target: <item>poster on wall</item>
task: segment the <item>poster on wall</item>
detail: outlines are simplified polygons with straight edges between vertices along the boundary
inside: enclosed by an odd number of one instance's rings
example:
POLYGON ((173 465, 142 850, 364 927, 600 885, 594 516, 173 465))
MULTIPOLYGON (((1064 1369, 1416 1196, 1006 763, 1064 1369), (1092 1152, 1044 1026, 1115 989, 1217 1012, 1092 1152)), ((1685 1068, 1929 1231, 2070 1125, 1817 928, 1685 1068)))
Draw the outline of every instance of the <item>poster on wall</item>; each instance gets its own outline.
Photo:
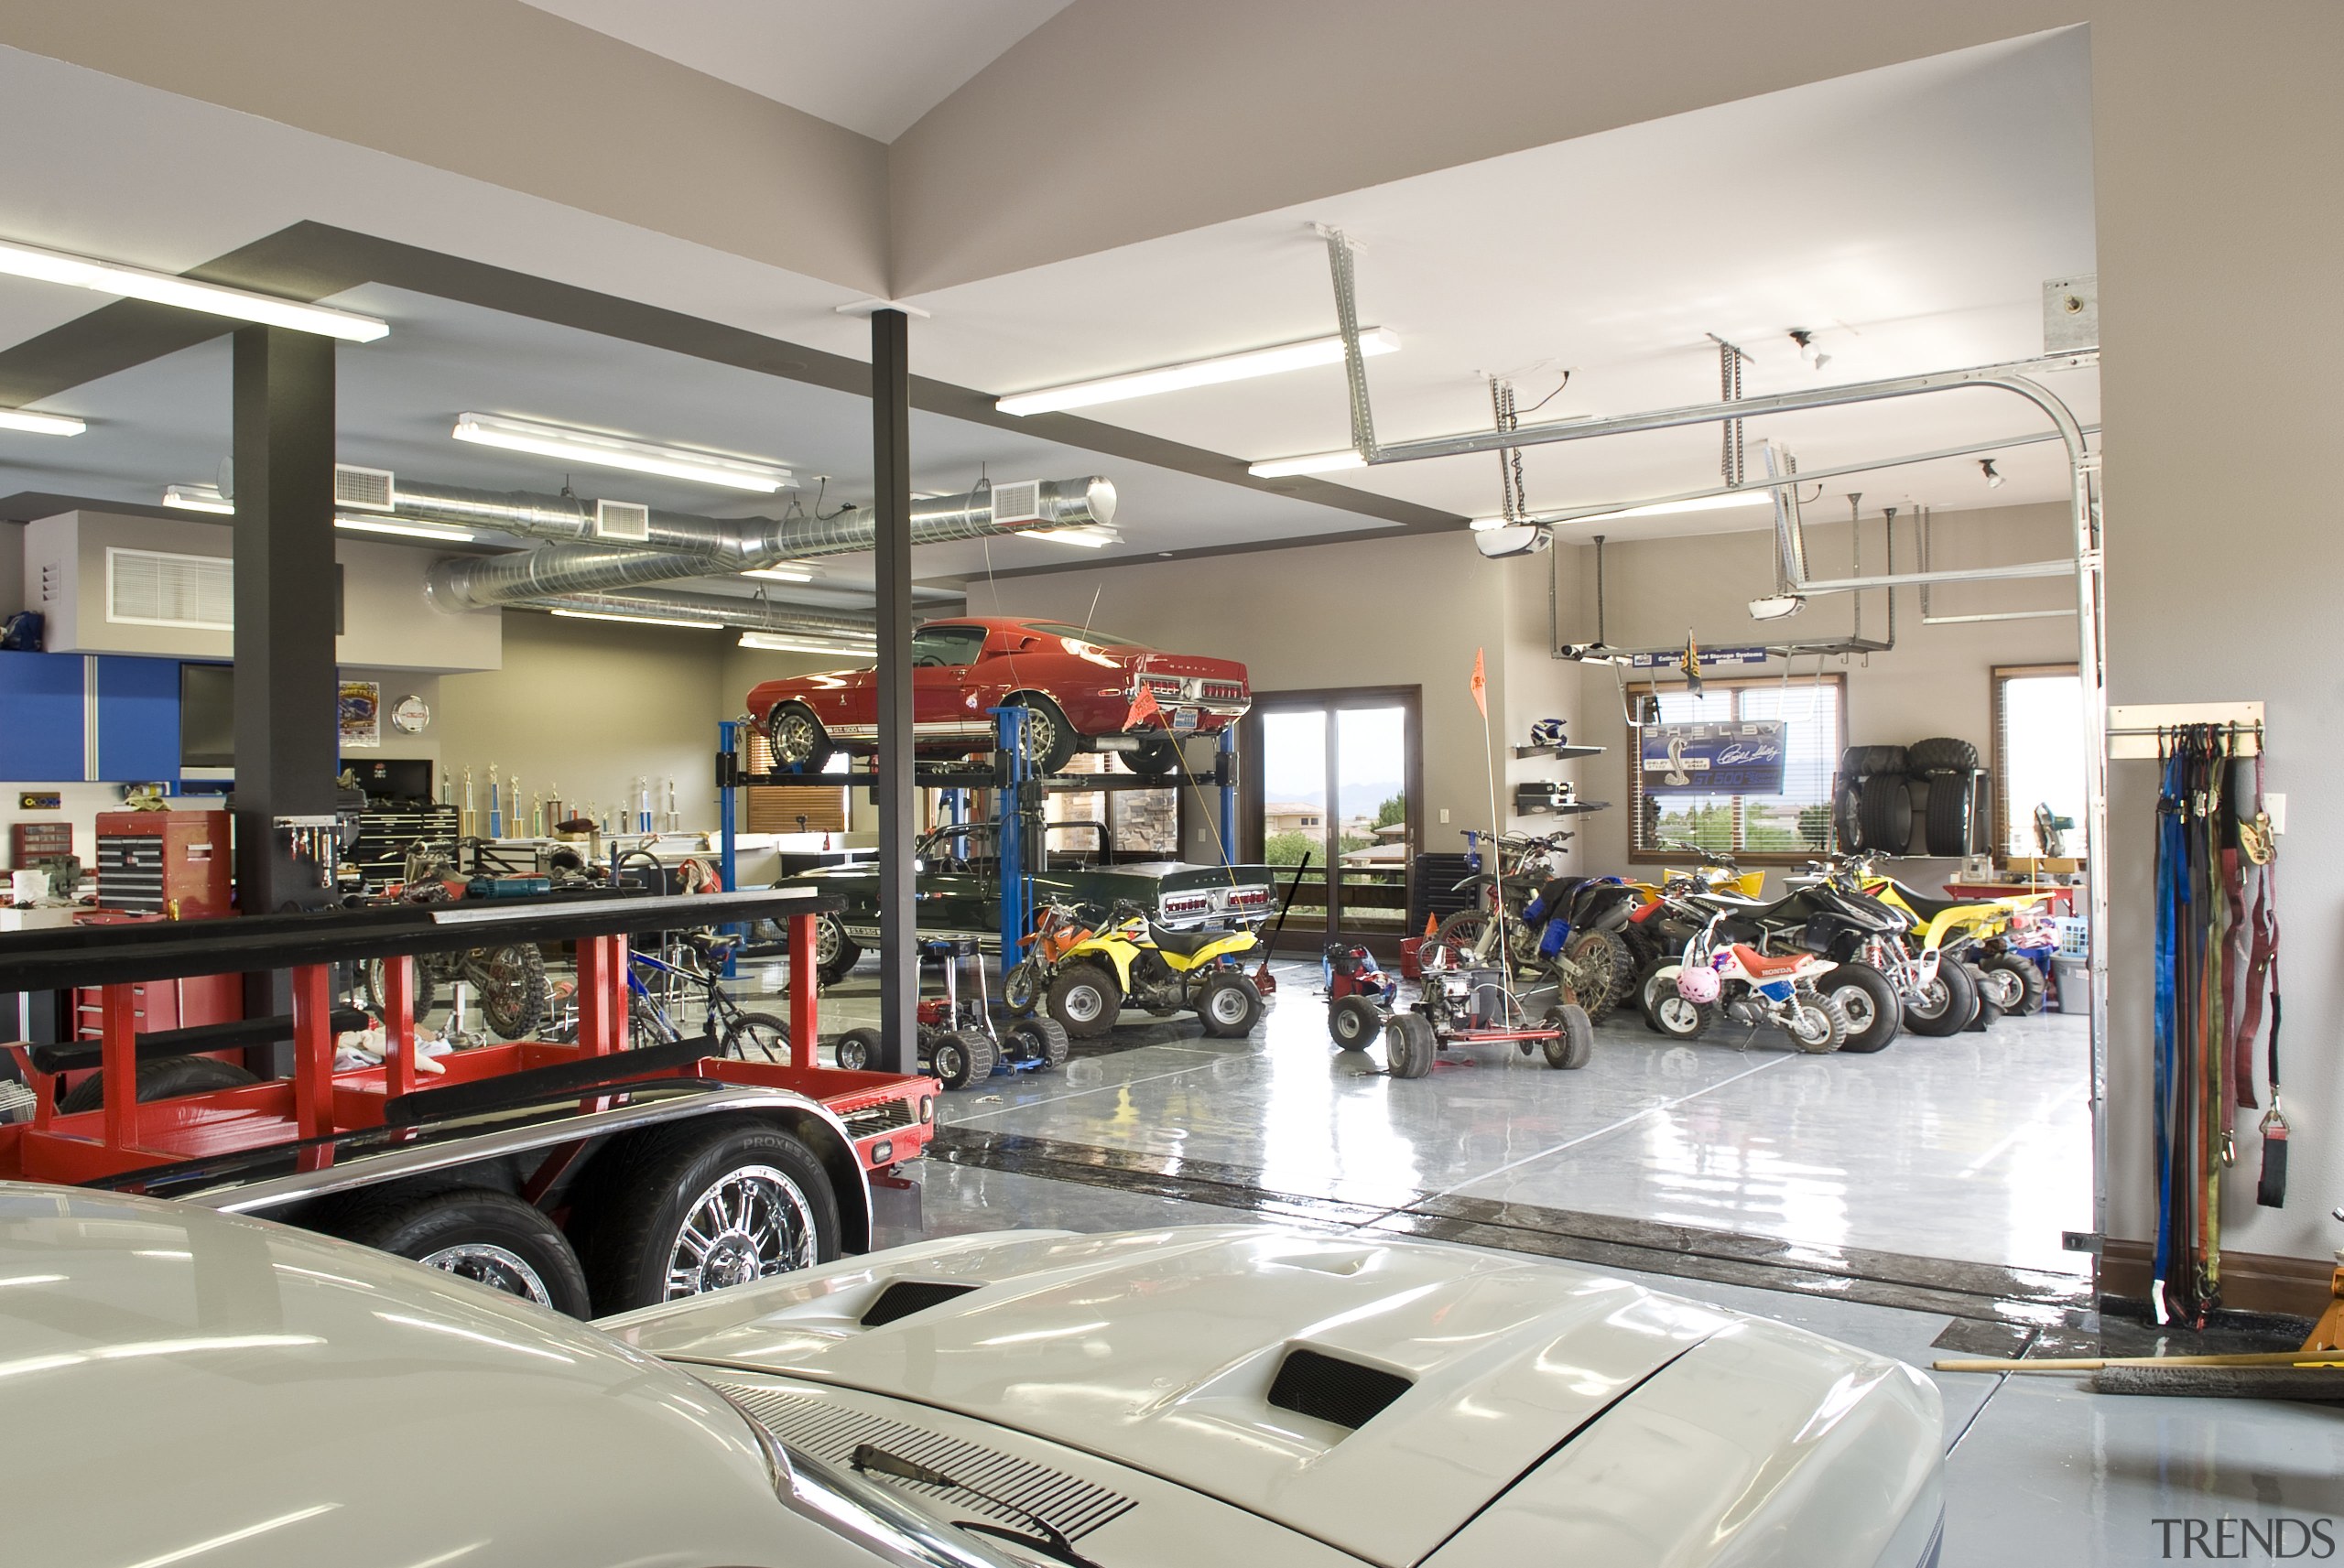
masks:
POLYGON ((339 686, 338 716, 340 744, 343 750, 380 746, 380 683, 359 681, 343 681, 339 686))
POLYGON ((1730 720, 1649 725, 1640 730, 1640 771, 1643 789, 1646 795, 1779 795, 1782 790, 1786 749, 1782 720, 1730 720))

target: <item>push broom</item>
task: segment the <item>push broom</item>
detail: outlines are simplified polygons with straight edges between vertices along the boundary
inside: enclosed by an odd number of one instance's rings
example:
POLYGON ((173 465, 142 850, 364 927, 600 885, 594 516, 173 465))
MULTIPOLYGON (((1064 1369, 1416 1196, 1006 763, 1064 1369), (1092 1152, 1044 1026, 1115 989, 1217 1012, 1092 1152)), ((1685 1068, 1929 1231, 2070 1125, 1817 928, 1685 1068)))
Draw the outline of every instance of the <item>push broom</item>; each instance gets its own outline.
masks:
POLYGON ((1252 978, 1255 989, 1265 997, 1274 992, 1277 984, 1270 970, 1270 957, 1298 891, 1301 881, 1311 861, 1312 852, 1306 849, 1286 891, 1278 916, 1264 946, 1264 958, 1252 978))

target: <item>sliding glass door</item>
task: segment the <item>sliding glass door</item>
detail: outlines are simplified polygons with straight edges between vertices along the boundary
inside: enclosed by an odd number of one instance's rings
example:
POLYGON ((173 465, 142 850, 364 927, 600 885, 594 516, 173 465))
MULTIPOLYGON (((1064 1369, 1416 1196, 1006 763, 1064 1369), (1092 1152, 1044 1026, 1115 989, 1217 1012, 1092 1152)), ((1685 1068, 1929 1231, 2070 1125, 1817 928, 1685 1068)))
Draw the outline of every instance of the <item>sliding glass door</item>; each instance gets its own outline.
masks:
POLYGON ((1241 734, 1247 853, 1281 869, 1282 885, 1300 875, 1284 937, 1286 946, 1314 948, 1335 935, 1369 940, 1386 949, 1406 934, 1410 871, 1418 845, 1420 784, 1418 688, 1258 694, 1241 734))

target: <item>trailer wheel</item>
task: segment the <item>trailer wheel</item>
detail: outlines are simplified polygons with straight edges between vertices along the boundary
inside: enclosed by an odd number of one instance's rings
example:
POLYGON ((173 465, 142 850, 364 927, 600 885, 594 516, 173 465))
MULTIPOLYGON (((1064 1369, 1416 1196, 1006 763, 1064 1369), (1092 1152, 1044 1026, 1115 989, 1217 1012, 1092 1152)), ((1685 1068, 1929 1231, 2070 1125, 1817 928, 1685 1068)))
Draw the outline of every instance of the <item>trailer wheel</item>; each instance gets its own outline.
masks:
POLYGON ((574 1205, 573 1227, 597 1316, 653 1305, 826 1262, 839 1254, 841 1226, 832 1183, 818 1158, 797 1137, 770 1124, 746 1119, 726 1119, 635 1135, 605 1151, 586 1176, 591 1191, 574 1205))
POLYGON ((990 1077, 995 1063, 993 1042, 978 1031, 965 1033, 947 1032, 934 1035, 929 1047, 930 1067, 947 1090, 962 1088, 990 1077))
POLYGON ((1339 999, 1330 1005, 1328 1016, 1328 1030, 1334 1043, 1341 1049, 1353 1052, 1366 1050, 1383 1033, 1384 1019, 1382 1010, 1368 996, 1354 994, 1339 999))
POLYGON ((858 1071, 866 1070, 878 1052, 882 1042, 877 1031, 866 1028, 847 1030, 838 1036, 834 1045, 834 1065, 841 1069, 858 1071))
POLYGON ((342 1239, 411 1260, 511 1296, 518 1296, 579 1319, 590 1315, 589 1292, 579 1260, 560 1231, 537 1208, 512 1194, 483 1188, 460 1188, 420 1195, 396 1192, 364 1193, 329 1213, 317 1227, 342 1239))
POLYGON ((1416 1012, 1395 1012, 1384 1028, 1388 1076, 1397 1078, 1420 1078, 1429 1075, 1439 1046, 1430 1022, 1416 1012))
MULTIPOLYGON (((257 1083, 259 1079, 241 1066, 204 1055, 164 1059, 141 1065, 136 1073, 136 1099, 141 1103, 257 1083)), ((60 1115, 99 1109, 103 1102, 103 1073, 92 1073, 61 1098, 56 1108, 60 1115)))

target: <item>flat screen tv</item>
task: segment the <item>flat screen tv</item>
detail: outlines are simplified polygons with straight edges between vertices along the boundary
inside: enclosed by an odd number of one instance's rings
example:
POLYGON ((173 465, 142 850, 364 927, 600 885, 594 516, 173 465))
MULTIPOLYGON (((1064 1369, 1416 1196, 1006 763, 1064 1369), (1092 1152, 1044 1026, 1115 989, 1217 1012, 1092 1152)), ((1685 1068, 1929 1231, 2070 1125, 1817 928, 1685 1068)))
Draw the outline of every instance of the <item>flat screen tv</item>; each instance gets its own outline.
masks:
POLYGON ((180 665, 180 762, 182 769, 222 769, 234 766, 234 710, 233 665, 185 663, 180 665))

